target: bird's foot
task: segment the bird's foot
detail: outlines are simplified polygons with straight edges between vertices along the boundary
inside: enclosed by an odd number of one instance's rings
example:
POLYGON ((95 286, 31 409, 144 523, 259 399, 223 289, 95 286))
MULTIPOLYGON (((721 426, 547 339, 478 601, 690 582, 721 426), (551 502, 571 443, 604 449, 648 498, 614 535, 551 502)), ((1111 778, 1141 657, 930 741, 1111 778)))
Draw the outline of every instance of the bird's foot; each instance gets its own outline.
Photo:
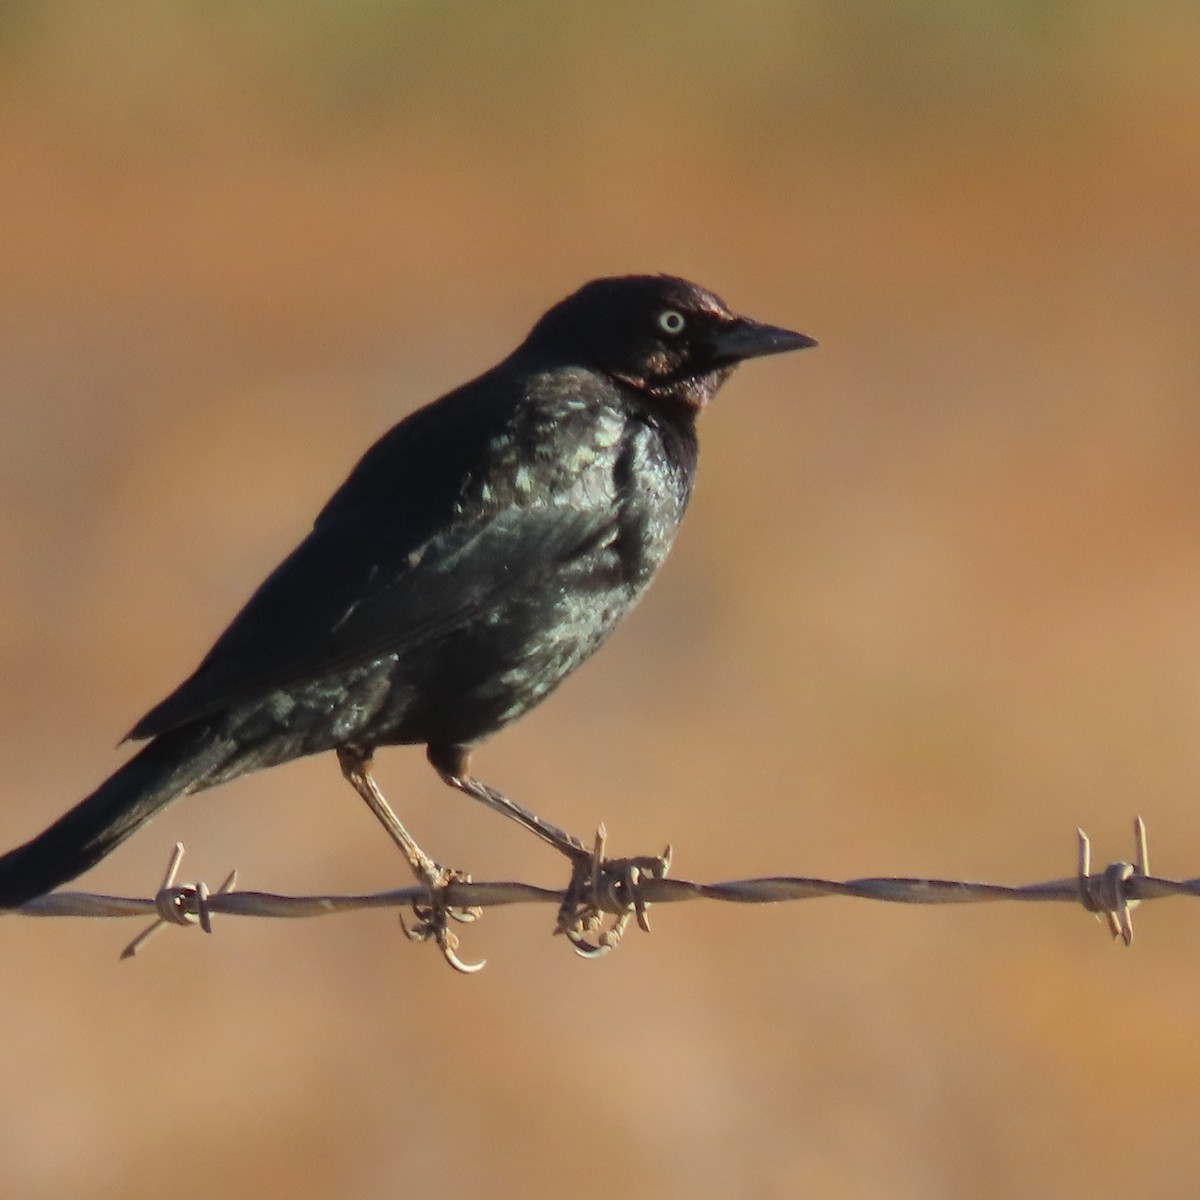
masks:
POLYGON ((672 859, 669 845, 661 855, 614 859, 605 858, 606 829, 600 825, 591 851, 580 845, 577 852, 569 852, 573 864, 572 877, 558 913, 556 931, 566 936, 579 955, 592 958, 606 954, 618 944, 631 918, 635 916, 640 928, 649 933, 648 905, 641 893, 640 883, 643 878, 664 878, 672 859))
POLYGON ((453 885, 459 882, 468 883, 472 880, 469 874, 444 867, 430 860, 427 869, 420 873, 428 895, 427 901, 414 900, 411 905, 415 923, 411 928, 400 914, 400 925, 408 940, 420 942, 435 941, 447 963, 462 974, 474 974, 486 966, 486 960, 468 964, 458 957, 459 937, 450 927, 450 922, 472 923, 482 915, 482 907, 453 907, 448 900, 448 894, 453 885))

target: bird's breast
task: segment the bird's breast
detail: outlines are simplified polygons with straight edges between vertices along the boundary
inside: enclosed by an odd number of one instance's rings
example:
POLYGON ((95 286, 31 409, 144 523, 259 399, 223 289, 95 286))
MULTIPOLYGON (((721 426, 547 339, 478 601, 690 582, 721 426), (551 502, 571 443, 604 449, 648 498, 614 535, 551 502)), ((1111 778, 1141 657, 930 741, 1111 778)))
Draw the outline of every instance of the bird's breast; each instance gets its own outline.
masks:
POLYGON ((658 426, 631 422, 613 464, 612 480, 617 502, 617 549, 627 580, 639 590, 645 586, 666 557, 682 520, 690 495, 695 455, 683 456, 658 426))

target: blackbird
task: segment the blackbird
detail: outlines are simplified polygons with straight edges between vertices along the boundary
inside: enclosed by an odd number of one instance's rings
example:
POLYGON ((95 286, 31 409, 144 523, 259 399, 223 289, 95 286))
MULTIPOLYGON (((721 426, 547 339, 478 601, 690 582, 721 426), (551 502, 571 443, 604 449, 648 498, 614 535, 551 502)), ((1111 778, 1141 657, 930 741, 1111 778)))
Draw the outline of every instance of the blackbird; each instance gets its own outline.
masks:
POLYGON ((434 936, 453 963, 452 942, 437 895, 455 877, 424 854, 396 819, 370 775, 372 753, 382 745, 421 744, 443 781, 513 818, 571 858, 575 898, 559 922, 578 934, 581 888, 598 874, 590 849, 471 775, 472 749, 541 701, 595 650, 637 601, 668 553, 689 499, 697 460, 696 418, 741 360, 814 346, 812 338, 735 314, 711 291, 670 276, 630 276, 593 280, 548 310, 517 349, 492 369, 405 418, 371 447, 317 517, 311 531, 255 592, 190 677, 144 716, 127 736, 147 743, 96 790, 32 840, 0 857, 0 909, 17 906, 85 872, 174 799, 301 756, 336 750, 343 773, 397 840, 432 898, 417 936, 434 936))

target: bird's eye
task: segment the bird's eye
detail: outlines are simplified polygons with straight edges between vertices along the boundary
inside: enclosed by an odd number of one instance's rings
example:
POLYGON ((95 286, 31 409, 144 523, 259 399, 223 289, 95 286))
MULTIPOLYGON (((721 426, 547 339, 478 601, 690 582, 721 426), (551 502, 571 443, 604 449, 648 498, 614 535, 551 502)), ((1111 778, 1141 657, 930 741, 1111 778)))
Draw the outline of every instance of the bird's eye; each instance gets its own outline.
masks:
POLYGON ((686 323, 684 316, 679 311, 668 309, 660 313, 658 317, 658 325, 666 334, 677 335, 682 332, 686 323))

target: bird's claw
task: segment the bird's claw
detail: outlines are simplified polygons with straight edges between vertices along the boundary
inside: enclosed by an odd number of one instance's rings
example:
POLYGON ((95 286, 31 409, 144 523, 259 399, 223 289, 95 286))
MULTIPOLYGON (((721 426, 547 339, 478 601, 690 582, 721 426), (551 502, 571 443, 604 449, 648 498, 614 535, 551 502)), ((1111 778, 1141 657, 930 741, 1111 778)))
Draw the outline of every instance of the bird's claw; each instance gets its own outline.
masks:
POLYGON ((573 866, 572 877, 558 912, 556 933, 564 934, 581 957, 596 958, 608 953, 619 943, 631 918, 635 916, 641 930, 650 932, 648 905, 641 892, 640 883, 643 878, 664 878, 670 865, 671 847, 667 847, 662 855, 614 859, 605 858, 606 829, 600 825, 591 851, 582 847, 572 856, 573 866))
POLYGON ((412 928, 406 923, 402 913, 399 918, 402 930, 408 940, 418 942, 435 941, 445 960, 452 968, 464 974, 478 973, 486 964, 486 959, 470 964, 458 957, 459 938, 449 927, 449 920, 470 924, 482 916, 482 908, 475 906, 460 909, 447 904, 447 891, 455 882, 470 882, 470 875, 434 864, 435 868, 424 881, 429 895, 426 901, 412 901, 412 912, 416 920, 412 928))

